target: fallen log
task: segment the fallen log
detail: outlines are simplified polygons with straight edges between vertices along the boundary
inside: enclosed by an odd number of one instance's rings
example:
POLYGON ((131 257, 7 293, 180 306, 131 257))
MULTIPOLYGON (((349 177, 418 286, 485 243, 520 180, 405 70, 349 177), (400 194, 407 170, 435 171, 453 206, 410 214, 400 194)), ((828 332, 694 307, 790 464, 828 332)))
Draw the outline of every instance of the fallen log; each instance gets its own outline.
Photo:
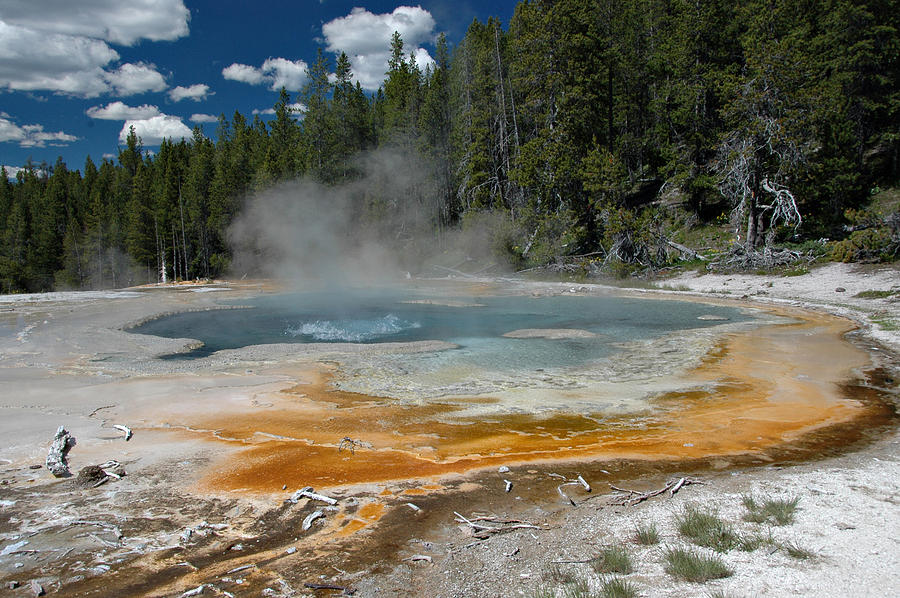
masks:
POLYGON ((55 477, 67 477, 71 476, 67 461, 67 455, 71 448, 76 445, 76 440, 63 426, 59 426, 53 440, 45 462, 48 469, 55 477))

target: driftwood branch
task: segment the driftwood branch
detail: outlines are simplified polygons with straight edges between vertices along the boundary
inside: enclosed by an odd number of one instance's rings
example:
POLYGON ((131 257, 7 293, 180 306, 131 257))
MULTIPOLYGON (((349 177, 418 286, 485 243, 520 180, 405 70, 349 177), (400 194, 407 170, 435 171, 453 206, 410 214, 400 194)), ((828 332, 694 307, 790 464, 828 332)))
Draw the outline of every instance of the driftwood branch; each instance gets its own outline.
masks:
POLYGON ((577 503, 563 491, 563 487, 577 485, 582 486, 586 492, 590 493, 592 489, 588 482, 584 479, 582 475, 578 475, 575 479, 571 479, 559 474, 550 472, 548 475, 555 478, 563 480, 563 482, 557 486, 557 492, 561 497, 573 506, 577 506, 577 503))
POLYGON ((76 445, 76 440, 62 425, 57 430, 50 448, 45 462, 48 469, 55 477, 67 477, 71 475, 68 465, 67 459, 67 455, 71 448, 76 445))
POLYGON ((457 518, 457 522, 467 524, 474 532, 474 537, 481 539, 485 539, 495 534, 500 534, 519 529, 530 529, 545 530, 546 528, 520 520, 504 519, 484 516, 467 518, 457 512, 454 512, 457 518), (478 522, 492 522, 498 525, 484 525, 478 522))
POLYGON ((640 492, 635 490, 620 488, 610 484, 610 488, 621 494, 617 497, 617 502, 612 503, 624 506, 632 506, 653 497, 661 495, 668 491, 672 497, 684 486, 696 484, 703 484, 703 482, 689 478, 682 477, 675 480, 669 481, 666 485, 659 489, 647 492, 640 492))
POLYGON ((307 487, 295 492, 289 500, 295 504, 301 498, 310 498, 308 499, 324 502, 330 505, 336 505, 338 501, 336 499, 320 494, 313 492, 313 487, 307 487))
POLYGON ((303 521, 302 526, 302 530, 305 531, 309 530, 315 520, 325 516, 323 510, 316 510, 309 514, 303 521))
POLYGON ((133 432, 131 428, 127 426, 118 424, 114 424, 112 427, 121 431, 124 435, 126 441, 130 440, 133 436, 133 432))

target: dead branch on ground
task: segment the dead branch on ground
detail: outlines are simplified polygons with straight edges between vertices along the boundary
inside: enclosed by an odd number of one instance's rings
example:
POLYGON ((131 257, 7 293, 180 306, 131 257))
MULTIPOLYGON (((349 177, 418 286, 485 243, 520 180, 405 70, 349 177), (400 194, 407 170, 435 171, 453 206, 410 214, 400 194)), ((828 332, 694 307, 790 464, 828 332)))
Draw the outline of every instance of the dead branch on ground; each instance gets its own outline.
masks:
POLYGON ((632 506, 656 496, 660 495, 668 491, 671 498, 684 486, 696 484, 704 484, 704 482, 690 478, 682 477, 677 479, 669 481, 666 485, 657 490, 646 492, 642 492, 630 489, 623 489, 610 484, 610 488, 619 494, 614 497, 615 501, 611 503, 623 506, 632 506))
POLYGON ((577 503, 563 491, 563 487, 570 486, 582 486, 586 492, 590 493, 592 490, 591 486, 586 482, 583 476, 579 475, 574 479, 567 478, 564 476, 552 472, 547 474, 555 478, 563 480, 563 482, 557 486, 557 491, 561 497, 573 506, 577 506, 577 503))
POLYGON ((479 516, 467 518, 457 512, 453 512, 457 517, 456 521, 464 524, 468 526, 474 531, 473 536, 479 539, 485 539, 495 534, 500 534, 519 529, 531 529, 544 530, 549 529, 522 520, 504 519, 492 516, 479 516), (477 522, 492 522, 498 525, 483 525, 477 522))

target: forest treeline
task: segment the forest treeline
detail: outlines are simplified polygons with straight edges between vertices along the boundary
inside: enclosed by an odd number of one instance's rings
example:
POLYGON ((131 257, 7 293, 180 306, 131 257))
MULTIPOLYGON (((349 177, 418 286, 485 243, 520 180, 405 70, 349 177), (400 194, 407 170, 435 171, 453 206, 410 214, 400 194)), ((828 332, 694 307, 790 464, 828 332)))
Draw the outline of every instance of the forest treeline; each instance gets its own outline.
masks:
MULTIPOLYGON (((76 171, 60 160, 51 166, 30 164, 12 180, 0 179, 0 292, 107 287, 157 281, 163 270, 169 279, 217 276, 226 272, 232 257, 226 231, 248 195, 301 176, 335 186, 364 176, 357 156, 386 148, 407 159, 409 171, 421 171, 420 181, 405 188, 405 205, 417 206, 434 235, 488 212, 495 214, 495 245, 518 265, 540 264, 560 255, 613 253, 618 260, 654 261, 652 238, 663 227, 656 204, 679 204, 699 222, 730 216, 740 243, 749 251, 785 240, 839 236, 853 211, 865 206, 874 185, 895 183, 898 175, 900 50, 896 0, 747 0, 533 0, 520 2, 507 28, 494 19, 474 23, 452 51, 443 35, 437 42, 433 65, 420 70, 395 33, 383 87, 369 95, 353 82, 349 59, 342 53, 334 63, 320 51, 298 97, 281 91, 272 120, 221 115, 214 139, 195 129, 192 139, 164 141, 154 153, 145 152, 133 131, 116 159, 90 160, 76 171), (302 115, 291 111, 295 101, 306 106, 302 115)), ((360 192, 357 221, 389 228, 396 202, 373 185, 360 192)))

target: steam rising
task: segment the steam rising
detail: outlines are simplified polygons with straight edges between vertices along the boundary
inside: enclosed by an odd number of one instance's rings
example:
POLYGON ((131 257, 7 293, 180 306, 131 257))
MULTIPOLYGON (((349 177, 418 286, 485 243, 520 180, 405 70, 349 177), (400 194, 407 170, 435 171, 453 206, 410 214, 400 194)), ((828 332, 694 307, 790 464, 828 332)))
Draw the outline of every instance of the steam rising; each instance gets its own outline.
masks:
MULTIPOLYGON (((361 176, 345 184, 328 186, 306 178, 282 184, 252 196, 229 230, 229 240, 234 251, 232 274, 237 277, 275 278, 295 284, 298 288, 373 285, 404 279, 408 273, 417 273, 439 253, 454 245, 446 234, 438 234, 442 203, 433 169, 418 156, 412 157, 393 150, 380 150, 361 155, 352 168, 361 176)), ((485 244, 474 242, 470 232, 464 242, 467 252, 485 244)))

